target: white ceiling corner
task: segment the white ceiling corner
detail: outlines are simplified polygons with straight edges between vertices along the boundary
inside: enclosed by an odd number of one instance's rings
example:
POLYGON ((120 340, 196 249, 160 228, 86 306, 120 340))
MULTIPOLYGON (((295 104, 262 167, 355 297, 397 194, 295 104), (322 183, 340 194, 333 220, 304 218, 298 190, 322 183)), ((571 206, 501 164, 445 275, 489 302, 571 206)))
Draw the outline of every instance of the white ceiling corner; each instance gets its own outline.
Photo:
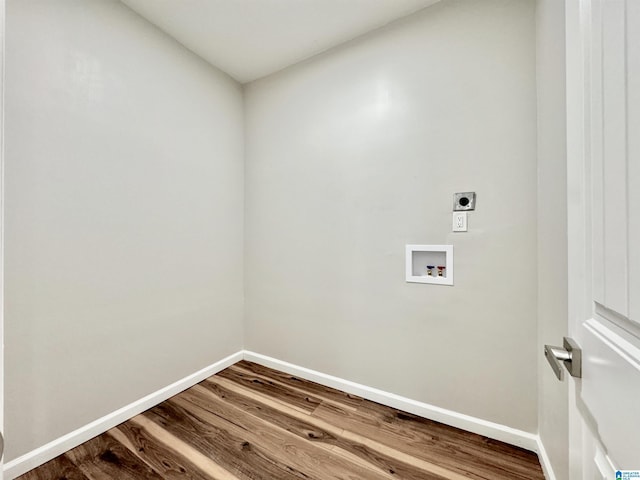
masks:
POLYGON ((440 0, 120 0, 126 5, 213 65, 227 73, 242 84, 270 74, 378 28, 390 22, 413 13, 435 3, 440 0))

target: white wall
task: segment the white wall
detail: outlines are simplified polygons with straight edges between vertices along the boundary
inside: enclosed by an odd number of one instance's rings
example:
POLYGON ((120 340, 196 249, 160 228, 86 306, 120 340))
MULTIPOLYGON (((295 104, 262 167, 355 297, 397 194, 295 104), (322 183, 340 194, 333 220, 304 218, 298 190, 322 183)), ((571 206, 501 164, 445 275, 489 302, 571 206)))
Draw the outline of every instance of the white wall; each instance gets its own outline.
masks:
POLYGON ((537 432, 537 343, 535 2, 528 0, 450 0, 439 4, 390 27, 246 87, 246 238, 245 249, 246 303, 246 348, 280 359, 425 402, 531 432, 537 432), (411 243, 455 244, 455 287, 408 284, 404 282, 404 245, 411 243), (453 192, 476 190, 479 208, 469 216, 469 233, 450 233, 453 192))
POLYGON ((538 145, 538 308, 539 414, 539 433, 548 455, 555 475, 560 480, 568 478, 568 382, 559 382, 542 354, 542 344, 561 345, 562 337, 567 335, 567 197, 565 61, 565 20, 564 3, 556 0, 537 0, 537 32, 538 145))
POLYGON ((243 129, 241 88, 224 74, 212 68, 118 2, 107 0, 9 0, 7 5, 6 102, 6 413, 7 461, 14 458, 218 360, 242 347, 243 129))

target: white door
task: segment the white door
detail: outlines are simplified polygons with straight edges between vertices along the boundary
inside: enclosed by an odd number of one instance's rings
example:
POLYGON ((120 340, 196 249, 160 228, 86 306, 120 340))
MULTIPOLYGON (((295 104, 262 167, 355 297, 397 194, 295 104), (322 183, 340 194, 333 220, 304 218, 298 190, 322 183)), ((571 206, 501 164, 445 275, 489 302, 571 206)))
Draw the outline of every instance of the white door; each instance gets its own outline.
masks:
POLYGON ((4 321, 4 298, 3 294, 4 290, 4 174, 3 176, 4 168, 4 50, 5 28, 5 0, 0 0, 0 480, 3 480, 4 430, 4 365, 4 339, 3 335, 4 321))
POLYGON ((583 350, 582 379, 569 377, 570 386, 570 475, 572 480, 618 479, 617 470, 640 470, 640 0, 567 0, 567 109, 569 260, 569 333, 583 350))

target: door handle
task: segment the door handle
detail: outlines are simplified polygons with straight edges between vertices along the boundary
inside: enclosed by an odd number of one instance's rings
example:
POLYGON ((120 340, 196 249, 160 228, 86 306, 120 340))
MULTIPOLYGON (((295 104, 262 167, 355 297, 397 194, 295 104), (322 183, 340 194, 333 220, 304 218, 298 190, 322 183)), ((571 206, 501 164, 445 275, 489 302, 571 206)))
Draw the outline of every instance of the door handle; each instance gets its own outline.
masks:
POLYGON ((0 459, 2 459, 4 451, 4 438, 2 434, 2 432, 0 432, 0 459))
POLYGON ((563 369, 560 362, 562 362, 572 376, 578 378, 582 378, 582 353, 581 349, 575 341, 568 337, 563 337, 563 348, 549 345, 544 345, 544 353, 557 378, 562 381, 563 377, 563 369))

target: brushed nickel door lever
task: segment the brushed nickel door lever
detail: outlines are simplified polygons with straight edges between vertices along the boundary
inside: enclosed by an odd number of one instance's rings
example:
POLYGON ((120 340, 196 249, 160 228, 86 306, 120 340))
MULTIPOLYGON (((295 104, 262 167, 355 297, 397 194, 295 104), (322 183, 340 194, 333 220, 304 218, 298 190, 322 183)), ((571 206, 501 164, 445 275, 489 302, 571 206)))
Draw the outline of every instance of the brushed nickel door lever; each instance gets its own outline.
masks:
POLYGON ((559 347, 548 345, 544 345, 544 353, 557 378, 562 381, 563 377, 563 369, 560 362, 562 362, 572 376, 580 379, 582 375, 582 351, 576 342, 572 339, 568 337, 563 337, 563 347, 559 347))

